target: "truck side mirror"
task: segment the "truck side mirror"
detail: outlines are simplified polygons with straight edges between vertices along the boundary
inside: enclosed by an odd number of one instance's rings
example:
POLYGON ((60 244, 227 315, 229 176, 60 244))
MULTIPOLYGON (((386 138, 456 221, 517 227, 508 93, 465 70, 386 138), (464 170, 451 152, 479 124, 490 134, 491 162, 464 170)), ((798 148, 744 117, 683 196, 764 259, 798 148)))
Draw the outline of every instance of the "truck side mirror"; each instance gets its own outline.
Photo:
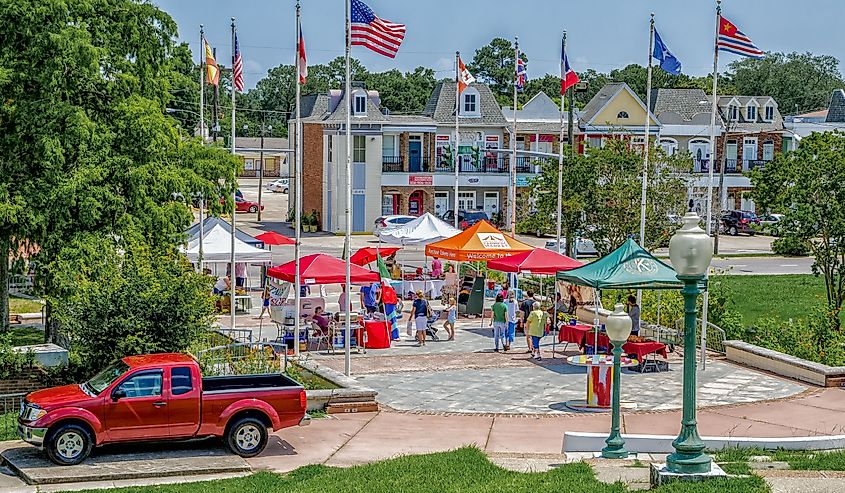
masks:
POLYGON ((117 402, 119 399, 128 397, 127 396, 126 390, 118 388, 113 391, 111 397, 113 402, 117 402))

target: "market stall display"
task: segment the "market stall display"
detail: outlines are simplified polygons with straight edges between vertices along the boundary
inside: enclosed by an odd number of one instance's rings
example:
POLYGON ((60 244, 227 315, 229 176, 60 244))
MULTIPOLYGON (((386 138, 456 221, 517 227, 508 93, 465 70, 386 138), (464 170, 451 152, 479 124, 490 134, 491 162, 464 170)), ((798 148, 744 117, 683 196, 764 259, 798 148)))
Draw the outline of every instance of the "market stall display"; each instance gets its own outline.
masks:
MULTIPOLYGON (((581 411, 609 411, 611 407, 611 398, 613 357, 609 355, 578 355, 567 358, 567 364, 587 368, 587 379, 586 400, 567 401, 565 405, 571 409, 581 411)), ((622 368, 630 367, 638 365, 638 361, 624 356, 621 360, 622 368)), ((623 408, 630 408, 635 406, 621 403, 623 408)))

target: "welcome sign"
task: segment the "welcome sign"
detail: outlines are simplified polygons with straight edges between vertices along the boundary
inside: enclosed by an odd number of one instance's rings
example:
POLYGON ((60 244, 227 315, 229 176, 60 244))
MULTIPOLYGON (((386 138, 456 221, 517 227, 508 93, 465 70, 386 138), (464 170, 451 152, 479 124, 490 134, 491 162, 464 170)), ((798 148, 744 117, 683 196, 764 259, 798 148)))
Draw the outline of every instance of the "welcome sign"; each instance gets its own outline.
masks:
POLYGON ((499 233, 477 233, 476 235, 483 246, 487 249, 509 249, 510 246, 503 234, 499 233))

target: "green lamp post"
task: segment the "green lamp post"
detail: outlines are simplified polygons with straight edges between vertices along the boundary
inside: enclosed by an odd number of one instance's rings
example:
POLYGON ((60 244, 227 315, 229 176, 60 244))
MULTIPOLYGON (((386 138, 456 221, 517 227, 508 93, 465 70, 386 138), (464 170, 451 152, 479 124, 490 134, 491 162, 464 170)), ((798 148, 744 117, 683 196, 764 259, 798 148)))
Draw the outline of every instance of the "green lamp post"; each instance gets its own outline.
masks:
POLYGON ((620 459, 628 457, 628 452, 624 447, 624 441, 620 432, 620 398, 621 360, 622 346, 627 341, 632 329, 632 321, 629 315, 624 311, 624 306, 620 303, 616 303, 613 312, 606 318, 606 332, 612 343, 613 347, 612 402, 612 422, 610 435, 605 441, 607 445, 600 451, 603 458, 620 459))
POLYGON ((705 445, 698 434, 696 415, 696 303, 699 293, 699 284, 705 277, 713 255, 713 239, 699 227, 700 218, 695 212, 689 211, 683 218, 683 226, 671 238, 669 246, 670 260, 679 280, 684 284, 682 291, 684 302, 684 339, 683 410, 680 435, 672 442, 675 452, 667 457, 667 468, 671 473, 690 474, 707 473, 711 471, 711 459, 704 451, 705 445))

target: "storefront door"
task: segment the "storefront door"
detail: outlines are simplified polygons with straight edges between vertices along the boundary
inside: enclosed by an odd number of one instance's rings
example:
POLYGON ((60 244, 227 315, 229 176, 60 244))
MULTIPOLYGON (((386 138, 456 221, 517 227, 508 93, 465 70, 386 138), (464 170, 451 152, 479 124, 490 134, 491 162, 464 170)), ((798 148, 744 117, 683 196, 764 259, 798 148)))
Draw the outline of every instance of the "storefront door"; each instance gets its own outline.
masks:
POLYGON ((408 214, 413 216, 417 216, 421 215, 424 209, 424 205, 423 194, 421 191, 417 190, 410 195, 408 203, 408 214))
POLYGON ((493 218, 495 214, 499 212, 499 192, 484 192, 484 210, 487 214, 489 218, 493 218))
POLYGON ((438 217, 442 217, 450 208, 449 196, 449 192, 435 192, 434 205, 435 210, 434 212, 438 217))

